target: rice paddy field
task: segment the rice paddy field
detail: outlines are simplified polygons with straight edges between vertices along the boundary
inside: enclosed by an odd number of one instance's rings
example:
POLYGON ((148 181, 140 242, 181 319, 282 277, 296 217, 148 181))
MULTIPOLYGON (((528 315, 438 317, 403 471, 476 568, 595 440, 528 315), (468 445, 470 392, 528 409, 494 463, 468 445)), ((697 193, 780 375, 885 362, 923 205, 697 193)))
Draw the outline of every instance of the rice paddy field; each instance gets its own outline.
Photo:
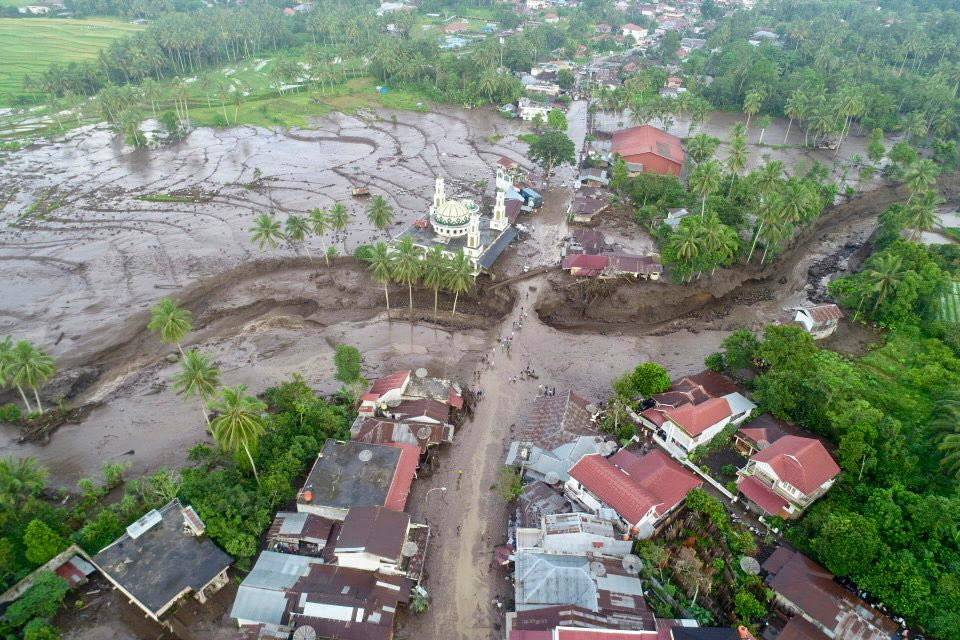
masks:
POLYGON ((0 106, 9 106, 16 95, 22 93, 23 78, 28 74, 35 75, 41 73, 53 62, 68 63, 72 61, 95 58, 100 50, 106 47, 114 40, 143 29, 143 26, 117 20, 103 18, 78 20, 51 18, 0 18, 0 58, 0 106))

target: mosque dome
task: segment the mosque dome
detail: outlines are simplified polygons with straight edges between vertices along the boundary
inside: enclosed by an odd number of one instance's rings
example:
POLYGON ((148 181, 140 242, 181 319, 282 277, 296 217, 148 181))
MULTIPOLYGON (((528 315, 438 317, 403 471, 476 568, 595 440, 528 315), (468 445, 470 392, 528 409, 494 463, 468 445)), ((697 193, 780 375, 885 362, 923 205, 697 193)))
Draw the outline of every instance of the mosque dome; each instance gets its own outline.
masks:
POLYGON ((453 200, 446 200, 437 208, 434 214, 434 218, 435 222, 445 226, 460 226, 468 224, 471 212, 465 201, 453 200))

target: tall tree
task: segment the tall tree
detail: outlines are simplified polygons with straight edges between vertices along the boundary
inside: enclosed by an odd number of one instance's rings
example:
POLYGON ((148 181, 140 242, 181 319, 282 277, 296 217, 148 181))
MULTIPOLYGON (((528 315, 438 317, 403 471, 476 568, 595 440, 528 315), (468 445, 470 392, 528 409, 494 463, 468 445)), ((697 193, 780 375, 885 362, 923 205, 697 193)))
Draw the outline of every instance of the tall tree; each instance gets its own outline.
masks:
POLYGON ((392 266, 390 252, 386 244, 381 242, 373 246, 364 258, 366 262, 374 280, 383 284, 388 318, 390 317, 389 293, 389 284, 392 278, 392 266))
POLYGON ((440 288, 444 286, 449 266, 449 261, 440 245, 434 245, 425 257, 423 265, 423 279, 426 286, 434 290, 434 315, 436 318, 438 311, 438 292, 440 288))
POLYGON ((716 138, 707 134, 699 133, 690 138, 687 143, 687 151, 691 158, 698 164, 711 159, 717 148, 720 141, 716 138))
POLYGON ((453 259, 450 263, 446 281, 449 289, 454 292, 455 296, 452 309, 452 316, 455 316, 458 299, 460 294, 470 290, 474 283, 475 279, 474 268, 472 263, 468 257, 461 251, 455 255, 453 259))
POLYGON ((393 223, 394 217, 394 210, 381 195, 376 195, 372 200, 367 212, 368 221, 378 230, 383 231, 389 240, 388 227, 393 223))
POLYGON ((758 112, 763 102, 763 94, 756 90, 751 90, 745 95, 743 106, 743 112, 747 115, 746 128, 748 131, 751 118, 758 112))
POLYGON ((936 179, 939 171, 937 166, 931 159, 920 159, 910 165, 907 170, 904 176, 904 180, 911 192, 907 202, 912 201, 913 197, 919 193, 928 190, 936 183, 936 179))
POLYGON ((331 224, 330 215, 326 210, 319 208, 315 208, 310 211, 309 226, 310 230, 321 240, 321 247, 323 251, 326 264, 329 268, 329 260, 326 243, 324 237, 331 224))
POLYGON ((14 509, 27 498, 37 495, 45 488, 49 473, 34 457, 17 458, 5 457, 0 459, 0 504, 10 509, 14 509))
POLYGON ((150 331, 159 334, 162 342, 169 344, 175 344, 183 356, 183 350, 180 343, 193 328, 191 312, 178 306, 170 297, 164 297, 151 310, 151 318, 147 326, 150 331))
POLYGON ((260 439, 267 431, 262 416, 267 406, 255 398, 246 394, 246 385, 239 385, 235 387, 224 387, 218 400, 210 407, 219 414, 211 423, 211 429, 217 442, 223 449, 238 453, 242 451, 246 454, 258 485, 259 479, 251 450, 255 448, 260 439))
POLYGON ((349 213, 346 207, 343 203, 338 202, 331 208, 329 221, 331 227, 337 236, 341 237, 343 244, 344 253, 346 253, 346 231, 348 227, 350 219, 349 213))
POLYGON ((707 197, 719 188, 722 177, 722 172, 718 162, 714 160, 710 160, 698 165, 693 171, 690 176, 690 185, 692 190, 702 199, 701 218, 705 216, 705 205, 707 197))
POLYGON ((528 154, 531 159, 544 169, 547 182, 553 169, 557 166, 565 164, 575 164, 575 146, 573 142, 565 133, 558 131, 548 131, 538 137, 536 141, 530 145, 528 154))
POLYGON ((211 425, 208 413, 207 405, 211 399, 215 397, 220 384, 220 369, 212 363, 210 357, 196 349, 188 350, 181 362, 181 369, 173 378, 173 386, 179 393, 183 393, 187 398, 198 397, 203 417, 209 430, 211 425))
POLYGON ((269 214, 264 213, 259 215, 255 220, 254 225, 250 230, 252 241, 256 243, 262 252, 267 247, 276 248, 284 237, 282 232, 280 223, 269 214))
POLYGON ((303 217, 295 214, 289 214, 284 223, 284 234, 291 244, 303 246, 307 253, 308 257, 312 260, 312 256, 306 242, 311 232, 311 227, 303 217))
POLYGON ((409 236, 405 236, 397 243, 392 256, 392 278, 399 283, 408 285, 410 315, 411 321, 413 317, 412 284, 419 280, 423 263, 420 258, 420 251, 409 236))
POLYGON ((30 411, 23 389, 28 388, 32 390, 39 411, 43 414, 44 410, 37 391, 57 371, 53 358, 27 341, 23 340, 17 342, 13 347, 9 355, 9 363, 6 368, 6 373, 11 383, 18 389, 28 411, 30 411))

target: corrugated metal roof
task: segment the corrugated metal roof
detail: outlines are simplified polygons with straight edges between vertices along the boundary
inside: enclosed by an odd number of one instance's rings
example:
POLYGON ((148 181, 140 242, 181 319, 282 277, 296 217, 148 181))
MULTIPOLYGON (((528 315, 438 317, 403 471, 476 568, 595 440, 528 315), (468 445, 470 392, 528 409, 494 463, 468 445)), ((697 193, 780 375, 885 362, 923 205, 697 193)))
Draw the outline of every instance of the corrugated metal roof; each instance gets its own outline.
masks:
POLYGON ((277 591, 241 585, 238 590, 230 615, 235 619, 247 621, 255 621, 270 624, 281 624, 287 607, 286 591, 277 591))
POLYGON ((322 562, 322 559, 297 555, 280 553, 269 551, 263 551, 259 557, 254 567, 242 583, 246 586, 267 589, 287 589, 293 586, 301 576, 306 575, 311 564, 322 562))
POLYGON ((307 513, 295 512, 283 512, 277 514, 278 518, 282 516, 282 522, 279 529, 279 534, 298 534, 302 532, 307 520, 307 513))
POLYGON ((518 611, 545 605, 566 604, 581 606, 593 611, 598 610, 598 597, 596 585, 590 573, 590 561, 584 556, 566 556, 521 552, 515 556, 515 586, 516 606, 518 611))

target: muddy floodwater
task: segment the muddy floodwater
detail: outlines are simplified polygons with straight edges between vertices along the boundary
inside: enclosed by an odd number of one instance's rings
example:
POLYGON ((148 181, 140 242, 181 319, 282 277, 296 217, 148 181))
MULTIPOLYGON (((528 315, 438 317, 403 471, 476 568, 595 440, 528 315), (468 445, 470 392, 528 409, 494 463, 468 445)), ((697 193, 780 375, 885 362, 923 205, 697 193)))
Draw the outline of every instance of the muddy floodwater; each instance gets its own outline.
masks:
MULTIPOLYGON (((63 426, 47 444, 18 444, 16 429, 0 425, 0 455, 33 455, 50 466, 56 482, 69 485, 111 460, 129 461, 137 473, 183 462, 188 446, 206 437, 198 406, 175 396, 168 383, 177 366, 166 359, 172 350, 145 330, 150 305, 170 294, 193 312, 197 329, 186 342, 214 354, 227 384, 246 383, 254 393, 299 372, 321 393, 333 393, 331 351, 338 342, 354 343, 364 354, 368 377, 396 367, 427 366, 436 373, 463 377, 496 340, 503 317, 516 309, 498 299, 494 305, 464 301, 463 319, 441 330, 426 322, 388 322, 383 312, 381 291, 353 261, 335 260, 331 270, 317 257, 327 246, 349 255, 359 244, 387 238, 365 219, 366 200, 351 197, 351 189, 361 185, 386 198, 397 212, 392 235, 426 212, 437 176, 445 177, 448 193, 491 198, 495 163, 503 155, 530 166, 518 136, 530 127, 487 110, 443 110, 428 112, 337 114, 314 122, 310 130, 279 131, 244 127, 194 130, 181 144, 134 151, 104 127, 89 127, 6 156, 0 170, 0 334, 32 340, 55 356, 63 373, 46 391, 49 401, 62 397, 94 406, 83 423, 63 426), (306 248, 282 247, 261 252, 250 242, 249 229, 255 215, 302 213, 339 202, 346 204, 352 217, 346 234, 311 239, 306 248)), ((862 243, 873 225, 869 217, 834 230, 806 250, 774 287, 699 318, 684 312, 667 325, 633 322, 605 328, 563 317, 564 334, 538 322, 538 335, 527 338, 532 357, 546 358, 565 382, 601 401, 613 377, 643 359, 658 359, 677 374, 697 367, 733 325, 759 326, 777 317, 787 305, 803 302, 811 288, 806 271, 812 261, 830 256, 845 243, 862 243)), ((565 215, 575 169, 564 166, 543 190, 547 205, 525 223, 531 232, 505 254, 497 268, 500 279, 558 263, 562 240, 569 232, 565 215)), ((548 279, 509 288, 531 310, 546 295, 555 301, 567 285, 548 279)), ((752 146, 751 167, 773 152, 788 163, 831 160, 832 152, 752 146)), ((581 150, 588 128, 586 102, 574 102, 568 112, 569 134, 581 150)), ((633 250, 649 247, 649 236, 626 227, 610 241, 633 250)), ((739 116, 714 113, 705 130, 721 136, 739 116)), ((854 135, 839 154, 841 159, 859 151, 864 141, 854 135)), ((600 114, 595 123, 600 130, 618 126, 618 115, 600 114)), ((781 142, 785 123, 775 122, 763 142, 781 142)), ((418 296, 418 308, 431 307, 432 297, 418 296)), ((674 132, 686 136, 687 123, 678 122, 674 132)), ((679 292, 649 294, 665 300, 679 292)), ((803 140, 795 127, 790 142, 803 140)), ((405 290, 391 296, 403 304, 405 290)))

